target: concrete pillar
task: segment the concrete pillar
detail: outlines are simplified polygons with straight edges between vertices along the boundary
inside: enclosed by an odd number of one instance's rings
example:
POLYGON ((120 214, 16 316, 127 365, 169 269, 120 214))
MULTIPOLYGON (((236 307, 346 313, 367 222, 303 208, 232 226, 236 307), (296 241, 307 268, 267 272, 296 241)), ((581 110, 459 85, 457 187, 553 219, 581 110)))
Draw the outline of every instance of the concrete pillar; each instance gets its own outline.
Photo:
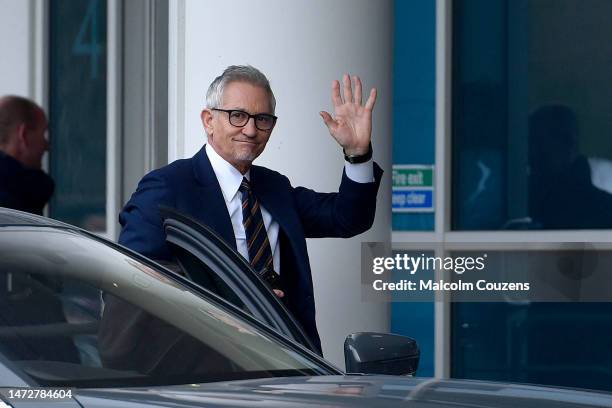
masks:
POLYGON ((365 241, 388 241, 390 236, 390 179, 391 147, 393 0, 289 0, 254 1, 176 0, 170 5, 170 75, 169 160, 190 156, 202 146, 206 137, 199 120, 199 114, 205 103, 205 93, 209 84, 226 66, 234 64, 251 64, 266 74, 270 80, 277 100, 276 114, 279 120, 266 150, 255 163, 275 169, 288 176, 294 186, 302 185, 321 191, 337 191, 344 161, 341 149, 331 137, 318 114, 321 109, 333 112, 330 95, 331 80, 340 78, 344 72, 361 75, 365 88, 378 87, 379 96, 374 113, 373 143, 375 160, 387 171, 378 198, 378 210, 374 227, 368 232, 352 239, 316 239, 308 242, 314 281, 318 323, 325 357, 344 368, 342 346, 345 335, 355 331, 387 331, 389 326, 388 305, 362 302, 360 276, 360 242, 365 241))
POLYGON ((0 0, 0 50, 2 50, 2 62, 0 66, 0 95, 13 94, 31 98, 34 97, 34 41, 35 24, 34 17, 34 6, 30 1, 8 0, 0 0))

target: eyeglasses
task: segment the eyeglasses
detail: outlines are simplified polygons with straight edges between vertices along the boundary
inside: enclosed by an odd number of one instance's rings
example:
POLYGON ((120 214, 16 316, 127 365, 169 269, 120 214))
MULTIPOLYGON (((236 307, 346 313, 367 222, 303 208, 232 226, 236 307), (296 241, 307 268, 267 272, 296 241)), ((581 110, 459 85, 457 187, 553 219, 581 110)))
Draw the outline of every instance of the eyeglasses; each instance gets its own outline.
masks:
POLYGON ((242 127, 246 125, 250 119, 250 118, 254 118, 254 123, 256 128, 263 131, 267 131, 272 129, 277 119, 274 115, 262 113, 252 115, 246 112, 239 110, 231 110, 212 108, 211 110, 224 112, 228 113, 229 117, 229 121, 231 125, 238 127, 242 127))

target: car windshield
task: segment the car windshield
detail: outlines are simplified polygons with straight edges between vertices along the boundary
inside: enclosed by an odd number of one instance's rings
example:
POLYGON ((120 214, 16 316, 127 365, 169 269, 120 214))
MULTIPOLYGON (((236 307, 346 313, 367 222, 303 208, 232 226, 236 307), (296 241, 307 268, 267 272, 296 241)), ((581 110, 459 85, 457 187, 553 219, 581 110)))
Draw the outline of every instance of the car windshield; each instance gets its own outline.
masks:
POLYGON ((22 377, 35 384, 47 386, 86 387, 121 387, 133 385, 157 385, 180 384, 263 377, 330 374, 330 368, 251 323, 226 310, 224 306, 208 299, 155 268, 111 247, 103 241, 69 229, 45 227, 7 227, 0 228, 0 358, 22 377))

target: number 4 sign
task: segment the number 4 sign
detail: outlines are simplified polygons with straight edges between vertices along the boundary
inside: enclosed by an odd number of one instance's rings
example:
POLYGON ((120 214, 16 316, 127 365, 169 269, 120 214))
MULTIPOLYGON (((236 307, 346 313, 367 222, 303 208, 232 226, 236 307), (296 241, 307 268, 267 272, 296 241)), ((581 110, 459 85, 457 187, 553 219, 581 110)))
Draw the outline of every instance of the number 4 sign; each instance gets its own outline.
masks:
POLYGON ((89 0, 87 8, 72 48, 74 55, 81 56, 90 56, 90 74, 92 79, 97 79, 98 73, 99 58, 102 51, 99 43, 98 22, 98 14, 99 0, 89 0), (88 31, 90 36, 87 38, 88 31))

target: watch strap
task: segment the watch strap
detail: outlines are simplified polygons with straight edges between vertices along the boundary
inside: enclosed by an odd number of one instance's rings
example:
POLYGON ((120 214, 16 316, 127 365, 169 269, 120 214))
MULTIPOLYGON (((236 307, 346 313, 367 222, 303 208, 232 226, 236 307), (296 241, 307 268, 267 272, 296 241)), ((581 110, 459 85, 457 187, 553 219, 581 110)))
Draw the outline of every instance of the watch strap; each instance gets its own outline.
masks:
POLYGON ((364 163, 368 161, 372 158, 373 152, 372 146, 371 142, 370 142, 368 150, 365 154, 361 155, 347 155, 345 150, 343 148, 344 157, 346 161, 352 164, 357 164, 364 163))

